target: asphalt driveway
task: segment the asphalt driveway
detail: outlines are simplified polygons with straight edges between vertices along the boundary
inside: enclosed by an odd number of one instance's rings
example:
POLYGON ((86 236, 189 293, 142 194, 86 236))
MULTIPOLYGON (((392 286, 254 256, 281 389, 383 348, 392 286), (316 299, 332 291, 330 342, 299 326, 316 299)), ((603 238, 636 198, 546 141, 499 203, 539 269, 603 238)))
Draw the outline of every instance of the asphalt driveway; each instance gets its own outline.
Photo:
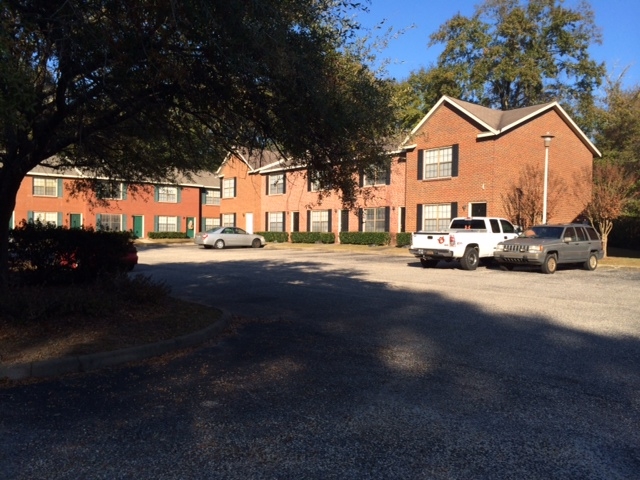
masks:
POLYGON ((482 268, 472 273, 447 265, 425 271, 409 256, 333 252, 329 249, 202 250, 188 245, 141 249, 138 272, 171 284, 175 295, 223 308, 235 315, 235 328, 225 337, 188 352, 98 372, 0 388, 0 478, 116 478, 192 479, 302 478, 335 479, 484 478, 633 479, 640 471, 640 270, 600 268, 594 272, 562 270, 553 275, 482 268))

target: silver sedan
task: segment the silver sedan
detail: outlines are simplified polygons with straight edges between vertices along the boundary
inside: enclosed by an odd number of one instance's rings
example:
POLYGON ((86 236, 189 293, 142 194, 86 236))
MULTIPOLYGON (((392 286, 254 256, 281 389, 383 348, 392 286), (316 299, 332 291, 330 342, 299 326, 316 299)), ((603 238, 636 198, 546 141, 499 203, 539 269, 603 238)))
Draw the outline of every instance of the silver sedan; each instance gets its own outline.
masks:
POLYGON ((221 249, 227 247, 247 247, 258 248, 263 247, 267 244, 263 236, 255 234, 250 234, 238 227, 218 227, 204 232, 198 232, 194 238, 194 244, 201 245, 205 248, 214 248, 221 249))

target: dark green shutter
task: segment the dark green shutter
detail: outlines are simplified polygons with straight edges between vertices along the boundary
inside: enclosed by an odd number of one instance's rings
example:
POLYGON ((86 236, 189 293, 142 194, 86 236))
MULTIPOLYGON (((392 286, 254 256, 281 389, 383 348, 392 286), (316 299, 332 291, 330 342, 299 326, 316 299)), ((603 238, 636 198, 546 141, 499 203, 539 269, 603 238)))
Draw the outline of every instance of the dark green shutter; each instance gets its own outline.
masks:
POLYGON ((57 197, 62 198, 63 196, 63 180, 64 179, 61 178, 57 179, 57 187, 58 185, 57 192, 57 197))
POLYGON ((270 193, 271 176, 268 173, 265 177, 266 183, 266 190, 265 194, 268 196, 270 193))
POLYGON ((359 186, 361 189, 364 185, 364 173, 365 172, 361 171, 359 173, 359 186))
POLYGON ((283 173, 283 194, 287 193, 286 192, 286 173, 283 173))
POLYGON ((311 211, 309 210, 307 210, 307 232, 310 232, 311 230, 311 211))
POLYGON ((361 232, 363 231, 364 219, 364 211, 361 207, 359 210, 358 208, 358 231, 361 232))
POLYGON ((390 165, 387 169, 385 173, 386 173, 385 183, 386 185, 390 185, 391 183, 391 170, 392 166, 390 165))
POLYGON ((57 215, 57 224, 58 226, 62 226, 63 224, 63 214, 62 212, 58 212, 57 215))
POLYGON ((157 203, 159 200, 159 190, 158 186, 154 186, 154 199, 157 203))
POLYGON ((422 219, 423 213, 423 205, 418 204, 417 207, 417 215, 416 219, 417 227, 417 231, 418 231, 422 230, 423 226, 422 227, 423 217, 422 219))
POLYGON ((328 232, 331 232, 332 230, 332 210, 330 209, 327 210, 328 214, 328 232))
POLYGON ((122 217, 122 227, 121 227, 123 231, 127 231, 127 215, 123 214, 122 217))
POLYGON ((182 187, 177 186, 176 188, 177 190, 177 203, 180 203, 181 201, 181 199, 182 187))
POLYGON ((451 218, 454 218, 458 216, 458 202, 452 202, 451 205, 451 218))
POLYGON ((456 177, 458 176, 459 164, 459 144, 456 144, 452 146, 452 168, 451 175, 452 177, 456 177))
POLYGON ((385 207, 385 232, 390 232, 390 207, 385 207))
POLYGON ((419 150, 418 152, 417 179, 419 180, 423 180, 423 170, 424 164, 423 160, 424 156, 424 150, 419 150))
POLYGON ((99 231, 101 228, 101 214, 97 214, 96 217, 96 227, 99 231))
POLYGON ((269 212, 265 213, 265 231, 270 231, 269 224, 269 212))
POLYGON ((159 231, 159 216, 155 215, 154 218, 154 231, 157 232, 159 231))

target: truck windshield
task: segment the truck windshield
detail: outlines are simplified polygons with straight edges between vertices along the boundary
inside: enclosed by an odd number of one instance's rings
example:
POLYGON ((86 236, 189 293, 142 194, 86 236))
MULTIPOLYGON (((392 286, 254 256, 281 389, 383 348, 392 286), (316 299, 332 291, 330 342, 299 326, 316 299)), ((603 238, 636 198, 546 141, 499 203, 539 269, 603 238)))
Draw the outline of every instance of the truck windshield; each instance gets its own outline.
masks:
POLYGON ((536 226, 528 229, 524 232, 523 236, 529 238, 541 238, 560 239, 563 231, 563 227, 554 227, 540 226, 536 226))

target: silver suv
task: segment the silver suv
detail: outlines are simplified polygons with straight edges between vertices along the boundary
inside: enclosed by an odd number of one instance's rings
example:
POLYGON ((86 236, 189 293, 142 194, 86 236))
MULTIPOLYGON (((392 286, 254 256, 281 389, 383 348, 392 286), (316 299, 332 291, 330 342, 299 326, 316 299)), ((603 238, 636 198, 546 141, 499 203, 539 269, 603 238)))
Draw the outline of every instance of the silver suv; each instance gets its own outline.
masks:
POLYGON ((604 255, 601 239, 595 229, 590 226, 581 224, 561 224, 557 225, 540 225, 531 227, 516 238, 498 243, 494 252, 494 259, 503 267, 509 270, 513 269, 515 265, 531 265, 540 266, 543 273, 553 274, 559 264, 581 264, 584 269, 592 271, 597 268, 598 262, 604 255))

